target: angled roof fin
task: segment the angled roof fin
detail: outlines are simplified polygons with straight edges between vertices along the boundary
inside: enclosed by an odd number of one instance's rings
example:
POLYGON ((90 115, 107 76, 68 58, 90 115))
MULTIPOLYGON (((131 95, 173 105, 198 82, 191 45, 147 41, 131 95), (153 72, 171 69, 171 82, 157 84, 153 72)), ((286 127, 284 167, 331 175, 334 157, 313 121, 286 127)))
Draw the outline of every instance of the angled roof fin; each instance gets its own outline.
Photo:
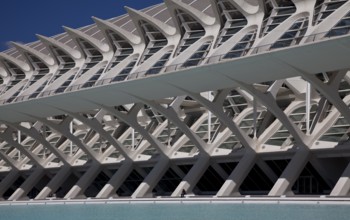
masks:
POLYGON ((91 44, 98 50, 102 53, 105 53, 110 51, 111 49, 109 45, 105 43, 103 43, 96 39, 90 36, 79 30, 74 29, 64 26, 63 27, 64 29, 71 37, 75 39, 79 39, 79 38, 83 39, 91 44))
POLYGON ((117 33, 131 44, 140 44, 141 42, 141 40, 139 36, 135 35, 132 33, 127 31, 122 28, 117 26, 110 22, 96 17, 92 17, 98 27, 102 30, 111 30, 117 33))
POLYGON ((26 63, 13 57, 1 52, 0 53, 0 63, 3 60, 7 60, 14 64, 19 68, 23 70, 24 72, 29 71, 31 70, 30 66, 26 63))
POLYGON ((139 26, 139 21, 145 21, 156 27, 163 35, 167 38, 174 36, 177 32, 176 28, 173 27, 155 18, 150 16, 143 12, 127 7, 125 7, 130 17, 134 23, 137 28, 139 32, 141 37, 143 37, 140 25, 139 26))
POLYGON ((65 52, 73 58, 76 59, 80 59, 82 56, 81 52, 70 47, 52 38, 37 34, 38 39, 42 41, 44 44, 48 45, 52 45, 59 48, 65 52))
MULTIPOLYGON (((55 65, 55 60, 50 56, 44 54, 36 50, 25 45, 20 44, 15 42, 11 42, 16 48, 18 50, 23 54, 23 53, 27 53, 31 54, 39 59, 45 64, 49 67, 55 65)), ((28 58, 25 55, 26 59, 28 58)), ((29 59, 28 62, 30 62, 29 59)))
MULTIPOLYGON (((167 5, 169 9, 180 9, 192 16, 195 19, 204 26, 209 26, 213 25, 218 22, 216 18, 212 17, 197 9, 191 6, 179 1, 173 0, 164 0, 165 4, 167 5)), ((174 16, 172 10, 170 10, 174 18, 174 16)), ((177 22, 176 18, 174 22, 176 22, 177 24, 177 22)))

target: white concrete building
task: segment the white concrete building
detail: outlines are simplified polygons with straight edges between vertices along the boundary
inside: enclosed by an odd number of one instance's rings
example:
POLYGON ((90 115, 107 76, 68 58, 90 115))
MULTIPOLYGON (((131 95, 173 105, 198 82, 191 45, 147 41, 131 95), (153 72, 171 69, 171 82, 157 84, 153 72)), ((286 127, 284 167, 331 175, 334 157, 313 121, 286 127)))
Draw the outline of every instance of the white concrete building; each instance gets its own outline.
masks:
POLYGON ((184 188, 188 194, 217 196, 262 195, 274 196, 287 195, 315 195, 348 196, 350 187, 350 71, 350 0, 165 0, 165 2, 139 11, 126 7, 127 14, 106 20, 93 17, 94 24, 77 29, 64 27, 65 32, 53 37, 38 36, 38 41, 24 45, 13 42, 13 48, 0 53, 0 199, 7 200, 44 199, 54 195, 59 198, 86 198, 179 196, 184 188))

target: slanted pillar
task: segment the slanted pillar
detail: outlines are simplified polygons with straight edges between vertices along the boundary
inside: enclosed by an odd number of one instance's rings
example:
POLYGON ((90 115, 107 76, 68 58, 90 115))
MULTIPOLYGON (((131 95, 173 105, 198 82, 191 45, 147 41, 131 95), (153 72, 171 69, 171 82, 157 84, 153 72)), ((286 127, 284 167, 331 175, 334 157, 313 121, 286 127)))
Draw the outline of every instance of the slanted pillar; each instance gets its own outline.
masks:
POLYGON ((279 196, 288 194, 292 194, 291 189, 293 185, 306 165, 309 159, 310 155, 310 151, 306 150, 298 150, 288 165, 285 169, 282 174, 276 182, 271 190, 268 195, 271 196, 279 196))
POLYGON ((108 182, 100 191, 97 195, 96 198, 107 198, 119 188, 123 183, 132 171, 133 169, 132 161, 128 162, 124 162, 122 166, 117 170, 108 182))
POLYGON ((257 159, 256 163, 257 165, 271 181, 273 183, 277 181, 278 179, 278 177, 274 172, 267 164, 265 161, 260 158, 261 159, 257 159))
POLYGON ((101 170, 101 165, 98 163, 92 163, 91 166, 83 175, 78 181, 69 191, 65 196, 64 198, 66 199, 71 198, 76 198, 79 194, 83 193, 86 189, 94 180, 101 170))
POLYGON ((339 170, 339 165, 337 162, 337 158, 332 158, 327 160, 323 160, 319 158, 318 158, 313 154, 310 158, 309 162, 317 172, 318 172, 325 182, 330 188, 335 186, 336 182, 338 181, 339 177, 343 171, 344 170, 339 170))
POLYGON ((165 157, 162 157, 158 162, 156 165, 146 177, 144 180, 138 187, 132 195, 131 197, 133 198, 144 197, 149 196, 153 189, 166 172, 170 166, 170 162, 169 158, 165 157))
POLYGON ((0 196, 4 196, 3 195, 7 190, 17 179, 20 175, 18 170, 16 169, 12 169, 0 183, 0 196))
POLYGON ((350 162, 339 179, 332 191, 330 195, 333 196, 346 196, 349 194, 350 186, 350 162))
POLYGON ((256 153, 253 151, 247 151, 243 156, 243 157, 239 162, 228 178, 218 192, 216 196, 221 197, 226 196, 239 195, 239 188, 241 184, 249 173, 252 168, 254 165, 257 159, 256 153))
POLYGON ((8 200, 17 200, 26 195, 42 177, 44 174, 45 170, 40 168, 36 170, 23 182, 23 183, 9 198, 8 200))
POLYGON ((54 177, 40 192, 36 197, 35 199, 44 199, 54 192, 61 186, 71 173, 71 167, 69 166, 63 166, 54 177))
POLYGON ((200 179, 209 166, 210 164, 210 159, 209 155, 205 154, 204 154, 200 156, 198 160, 193 166, 171 195, 172 197, 176 197, 180 196, 183 189, 188 193, 192 193, 194 187, 200 179))

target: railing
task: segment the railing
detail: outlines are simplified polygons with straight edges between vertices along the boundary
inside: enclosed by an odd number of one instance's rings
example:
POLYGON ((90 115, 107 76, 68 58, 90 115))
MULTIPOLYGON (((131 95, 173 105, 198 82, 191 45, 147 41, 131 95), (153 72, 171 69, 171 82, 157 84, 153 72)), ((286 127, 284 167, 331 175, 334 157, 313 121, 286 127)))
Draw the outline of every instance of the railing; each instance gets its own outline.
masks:
MULTIPOLYGON (((44 91, 38 96, 31 96, 34 94, 25 95, 16 97, 15 99, 11 98, 3 100, 0 100, 0 104, 6 104, 8 103, 26 101, 32 99, 36 99, 63 93, 92 88, 109 84, 113 84, 134 79, 138 79, 155 75, 158 74, 147 74, 148 70, 128 74, 116 76, 112 78, 101 79, 91 83, 87 82, 80 84, 62 87, 57 88, 52 90, 44 91)), ((275 48, 277 47, 271 48, 276 43, 267 44, 255 47, 248 47, 244 49, 240 49, 235 51, 230 51, 224 54, 207 57, 200 59, 198 63, 203 63, 199 66, 214 64, 242 57, 248 54, 253 55, 274 50, 288 47, 288 48, 301 45, 302 44, 297 44, 275 48), (229 53, 238 52, 242 52, 240 56, 228 56, 229 53)), ((310 43, 341 36, 349 35, 349 33, 337 35, 327 35, 330 31, 309 35, 304 36, 303 39, 306 39, 304 43, 310 43)), ((180 63, 174 65, 164 66, 163 73, 173 72, 185 69, 194 68, 199 65, 189 66, 184 66, 185 63, 180 63)))

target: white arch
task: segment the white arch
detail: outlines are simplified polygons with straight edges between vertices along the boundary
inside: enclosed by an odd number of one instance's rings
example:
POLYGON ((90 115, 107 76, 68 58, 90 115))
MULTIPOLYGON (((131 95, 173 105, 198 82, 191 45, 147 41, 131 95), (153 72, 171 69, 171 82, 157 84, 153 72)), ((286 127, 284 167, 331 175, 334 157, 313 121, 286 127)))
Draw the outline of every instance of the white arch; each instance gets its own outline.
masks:
MULTIPOLYGON (((139 36, 132 34, 134 33, 129 32, 118 26, 117 26, 110 22, 106 20, 102 20, 102 19, 96 17, 92 17, 92 18, 101 31, 102 30, 104 35, 106 35, 105 32, 107 30, 111 30, 115 32, 127 41, 132 45, 135 46, 139 44, 141 44, 141 39, 139 36)), ((109 42, 110 44, 113 42, 109 42)), ((106 39, 108 39, 107 37, 106 39)))
MULTIPOLYGON (((98 50, 103 54, 105 54, 111 51, 111 48, 108 44, 104 43, 103 43, 92 37, 79 30, 78 30, 64 26, 63 25, 64 30, 76 41, 77 41, 77 39, 81 38, 85 40, 91 44, 98 50)), ((80 48, 80 47, 81 46, 77 47, 80 48)), ((82 53, 82 50, 81 51, 82 53)))
POLYGON ((138 30, 138 32, 141 38, 144 40, 144 37, 142 33, 143 33, 139 24, 139 21, 143 20, 147 22, 156 27, 157 27, 158 30, 162 32, 163 35, 167 38, 169 38, 177 34, 176 30, 175 28, 156 19, 140 11, 127 7, 125 7, 130 17, 138 30))
MULTIPOLYGON (((81 52, 70 47, 52 38, 51 38, 41 35, 38 34, 36 35, 45 45, 50 46, 51 45, 59 48, 65 52, 68 55, 75 60, 81 59, 82 57, 82 56, 81 52)), ((50 48, 50 47, 47 48, 51 51, 51 54, 53 54, 50 48)))
MULTIPOLYGON (((36 50, 25 45, 19 44, 21 43, 11 42, 16 48, 19 51, 23 54, 23 53, 27 53, 31 54, 41 60, 48 68, 52 68, 55 64, 55 63, 54 59, 50 56, 44 54, 36 50)), ((25 55, 24 58, 25 56, 27 60, 27 58, 25 55)), ((27 61, 30 62, 30 60, 27 61)))

